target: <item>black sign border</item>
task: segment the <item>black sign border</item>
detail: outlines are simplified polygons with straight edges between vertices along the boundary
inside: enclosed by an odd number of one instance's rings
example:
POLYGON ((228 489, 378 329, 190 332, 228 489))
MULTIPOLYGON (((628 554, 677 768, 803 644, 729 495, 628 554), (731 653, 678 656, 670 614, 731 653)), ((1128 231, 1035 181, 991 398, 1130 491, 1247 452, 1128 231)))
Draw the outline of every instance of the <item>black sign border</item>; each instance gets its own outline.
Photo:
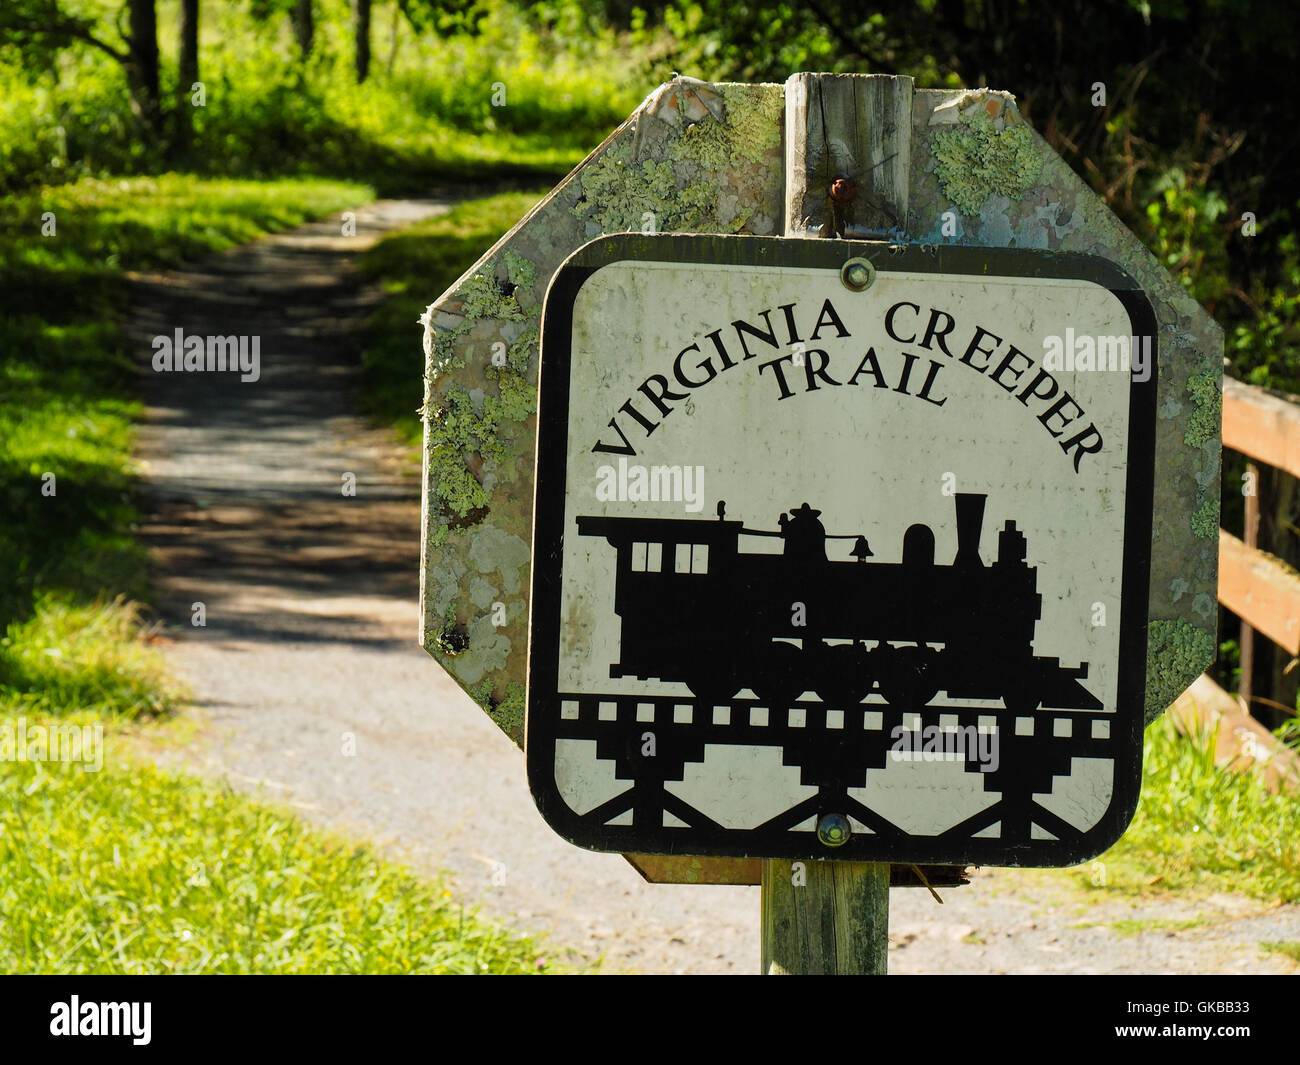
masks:
POLYGON ((552 829, 569 842, 593 851, 694 856, 1029 867, 1071 866, 1099 855, 1123 835, 1136 810, 1141 783, 1147 659, 1147 635, 1154 472, 1155 416, 1161 347, 1154 310, 1137 281, 1116 263, 1086 254, 1026 249, 748 236, 618 234, 597 238, 574 252, 557 270, 546 293, 541 324, 525 742, 528 783, 538 810, 552 829), (835 850, 818 845, 812 833, 781 832, 790 844, 755 847, 723 839, 709 845, 707 856, 682 845, 696 830, 661 828, 658 838, 632 837, 627 826, 585 825, 561 797, 554 781, 555 735, 545 736, 535 709, 537 692, 558 696, 558 676, 573 312, 578 292, 596 271, 615 262, 631 261, 836 270, 850 257, 865 257, 882 271, 1084 280, 1107 288, 1128 311, 1132 336, 1152 338, 1152 370, 1147 382, 1131 381, 1116 723, 1128 725, 1115 759, 1115 788, 1106 815, 1077 841, 1038 840, 1026 851, 994 838, 947 841, 923 836, 892 840, 873 834, 857 834, 835 850), (1131 501, 1146 499, 1152 505, 1133 507, 1131 501))

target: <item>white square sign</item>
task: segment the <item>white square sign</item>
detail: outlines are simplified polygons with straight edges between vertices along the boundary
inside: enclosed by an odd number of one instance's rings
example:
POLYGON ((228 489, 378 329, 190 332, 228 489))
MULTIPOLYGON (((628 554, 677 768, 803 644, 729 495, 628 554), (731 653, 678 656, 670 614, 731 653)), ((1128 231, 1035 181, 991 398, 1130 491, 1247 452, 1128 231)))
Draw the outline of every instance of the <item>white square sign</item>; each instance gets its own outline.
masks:
POLYGON ((1028 251, 775 238, 627 236, 601 238, 574 254, 556 275, 544 304, 527 727, 529 781, 542 814, 565 839, 592 849, 651 853, 938 863, 1067 865, 1099 853, 1120 836, 1135 808, 1140 778, 1152 489, 1156 338, 1150 303, 1119 267, 1091 257, 1028 251))

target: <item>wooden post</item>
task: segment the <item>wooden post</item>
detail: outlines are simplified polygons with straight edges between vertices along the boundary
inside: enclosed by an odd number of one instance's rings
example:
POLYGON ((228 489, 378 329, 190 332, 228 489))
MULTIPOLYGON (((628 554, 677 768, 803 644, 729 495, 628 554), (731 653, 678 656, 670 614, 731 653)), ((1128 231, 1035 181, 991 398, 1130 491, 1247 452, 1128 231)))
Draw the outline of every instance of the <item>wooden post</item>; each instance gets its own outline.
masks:
POLYGON ((762 972, 767 975, 867 974, 880 976, 887 973, 889 865, 832 861, 797 862, 768 860, 763 862, 761 894, 762 972))
MULTIPOLYGON (((800 73, 786 82, 785 127, 785 236, 881 236, 906 230, 911 146, 913 81, 907 77, 800 73)), ((822 860, 798 862, 765 860, 761 871, 762 973, 774 975, 857 974, 883 975, 887 972, 889 865, 822 860)))
MULTIPOLYGON (((1250 713, 1250 701, 1253 694, 1254 648, 1254 629, 1243 616, 1241 622, 1239 646, 1240 662, 1239 694, 1247 705, 1247 712, 1250 713)), ((1260 522, 1259 493, 1261 486, 1258 466, 1253 462, 1247 464, 1247 473, 1253 482, 1253 492, 1246 495, 1244 501, 1245 511, 1243 537, 1245 544, 1252 548, 1257 547, 1260 522)))

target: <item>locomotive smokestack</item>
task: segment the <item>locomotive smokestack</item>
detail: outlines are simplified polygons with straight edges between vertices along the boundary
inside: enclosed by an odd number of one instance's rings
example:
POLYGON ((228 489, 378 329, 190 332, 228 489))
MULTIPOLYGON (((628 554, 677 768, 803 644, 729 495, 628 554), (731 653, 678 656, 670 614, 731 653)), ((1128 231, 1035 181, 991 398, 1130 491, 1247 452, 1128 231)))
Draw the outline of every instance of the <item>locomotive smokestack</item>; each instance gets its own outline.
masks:
POLYGON ((955 497, 958 538, 958 549, 953 566, 964 568, 978 568, 982 566, 979 549, 984 511, 987 498, 987 494, 965 493, 957 493, 955 497))

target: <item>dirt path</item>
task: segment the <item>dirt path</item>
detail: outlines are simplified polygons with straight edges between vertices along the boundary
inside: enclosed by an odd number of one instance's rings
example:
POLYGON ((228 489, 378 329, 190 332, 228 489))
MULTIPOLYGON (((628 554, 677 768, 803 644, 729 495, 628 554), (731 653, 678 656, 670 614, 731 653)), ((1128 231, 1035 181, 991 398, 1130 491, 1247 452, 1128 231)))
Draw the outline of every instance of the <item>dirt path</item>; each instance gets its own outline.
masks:
MULTIPOLYGON (((620 969, 659 972, 754 972, 758 957, 758 888, 649 886, 619 857, 587 853, 562 842, 540 821, 527 792, 522 756, 417 645, 419 484, 389 434, 370 429, 353 411, 353 329, 378 296, 360 288, 348 272, 358 253, 385 231, 446 209, 445 203, 382 202, 357 212, 357 237, 341 238, 337 219, 310 225, 215 258, 195 269, 137 280, 131 329, 135 350, 150 352, 154 335, 245 335, 261 337, 261 380, 242 384, 234 374, 149 374, 150 421, 140 440, 153 507, 146 526, 170 660, 196 693, 194 740, 181 749, 160 744, 154 755, 294 807, 310 820, 371 840, 428 874, 447 869, 468 901, 620 969), (204 603, 206 627, 192 627, 193 603, 204 603), (344 474, 355 474, 356 496, 343 496, 344 474)), ((924 891, 896 890, 892 904, 891 969, 896 972, 1286 972, 1297 968, 1284 957, 1260 953, 1260 941, 1300 940, 1300 907, 1269 908, 1233 898, 1081 907, 1082 894, 1051 875, 996 871, 945 895, 941 908, 924 891)), ((421 369, 418 328, 412 321, 412 407, 418 403, 421 369)))

